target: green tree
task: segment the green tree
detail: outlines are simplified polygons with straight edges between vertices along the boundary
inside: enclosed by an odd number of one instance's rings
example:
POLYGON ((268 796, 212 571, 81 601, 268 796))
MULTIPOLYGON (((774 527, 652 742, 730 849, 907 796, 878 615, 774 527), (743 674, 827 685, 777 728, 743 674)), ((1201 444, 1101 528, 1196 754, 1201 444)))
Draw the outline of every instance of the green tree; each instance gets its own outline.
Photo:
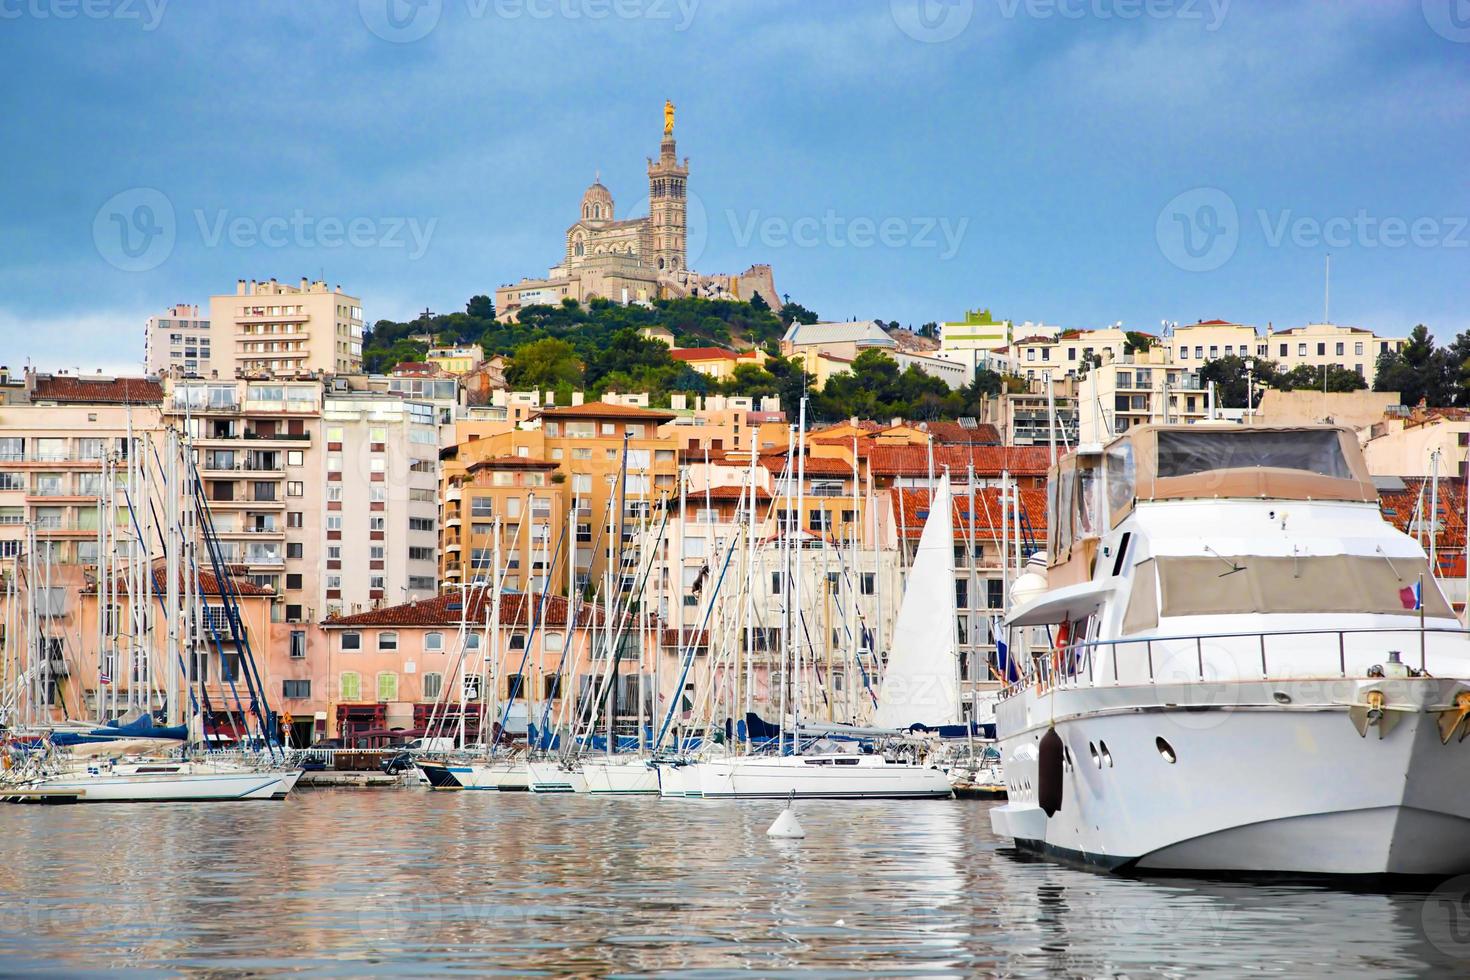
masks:
MULTIPOLYGON (((1247 408, 1247 384, 1248 376, 1252 377, 1259 393, 1260 387, 1271 386, 1275 381, 1277 370, 1274 362, 1262 359, 1254 359, 1254 372, 1247 372, 1246 359, 1233 355, 1206 361, 1199 370, 1198 375, 1202 388, 1210 382, 1215 383, 1217 404, 1223 408, 1247 408)), ((1256 394, 1255 405, 1259 405, 1259 394, 1256 394)))
POLYGON ((787 301, 780 310, 780 319, 783 325, 789 326, 794 322, 804 324, 812 324, 818 322, 817 314, 798 303, 787 301))
POLYGON ((570 343, 550 337, 524 344, 516 349, 507 372, 507 382, 519 389, 558 389, 561 385, 580 386, 584 376, 584 366, 570 343))
POLYGON ((1414 327, 1403 347, 1398 351, 1385 352, 1378 358, 1374 387, 1377 391, 1399 392, 1401 405, 1416 405, 1422 402, 1434 408, 1452 405, 1459 390, 1459 369, 1453 362, 1453 353, 1436 347, 1426 325, 1420 324, 1414 327))
POLYGON ((492 298, 485 295, 475 295, 470 298, 466 305, 466 313, 469 317, 482 320, 492 320, 497 316, 492 298))
POLYGON ((1299 365, 1290 371, 1276 377, 1271 386, 1282 390, 1314 390, 1340 393, 1367 389, 1367 381, 1356 372, 1335 365, 1325 366, 1299 365))
POLYGON ((1151 335, 1138 331, 1125 331, 1125 354, 1131 354, 1142 353, 1157 345, 1159 340, 1151 335))

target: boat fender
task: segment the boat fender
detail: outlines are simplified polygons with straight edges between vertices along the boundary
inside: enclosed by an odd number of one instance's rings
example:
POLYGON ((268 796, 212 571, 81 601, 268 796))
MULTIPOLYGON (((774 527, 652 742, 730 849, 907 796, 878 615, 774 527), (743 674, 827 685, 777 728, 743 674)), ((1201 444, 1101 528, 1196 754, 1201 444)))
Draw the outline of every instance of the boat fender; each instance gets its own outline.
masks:
POLYGON ((1038 755, 1037 797, 1039 805, 1049 818, 1061 810, 1063 793, 1063 742, 1054 728, 1049 728, 1038 744, 1038 755))

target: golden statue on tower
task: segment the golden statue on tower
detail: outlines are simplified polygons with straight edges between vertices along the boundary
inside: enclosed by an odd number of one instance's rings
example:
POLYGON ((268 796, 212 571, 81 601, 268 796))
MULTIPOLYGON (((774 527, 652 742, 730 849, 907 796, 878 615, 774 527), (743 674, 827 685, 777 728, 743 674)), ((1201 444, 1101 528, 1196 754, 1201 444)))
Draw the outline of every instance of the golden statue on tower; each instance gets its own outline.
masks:
POLYGON ((671 100, 666 100, 664 108, 664 135, 669 138, 673 135, 675 116, 675 107, 671 100))

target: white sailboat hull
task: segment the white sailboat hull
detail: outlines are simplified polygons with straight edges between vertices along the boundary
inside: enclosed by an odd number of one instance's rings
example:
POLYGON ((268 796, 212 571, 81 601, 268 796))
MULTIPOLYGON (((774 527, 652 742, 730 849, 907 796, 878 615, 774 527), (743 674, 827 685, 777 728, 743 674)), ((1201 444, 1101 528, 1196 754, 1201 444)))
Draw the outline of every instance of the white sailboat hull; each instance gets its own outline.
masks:
POLYGON ((699 798, 703 796, 701 771, 703 763, 674 764, 667 762, 659 762, 655 768, 660 796, 666 798, 699 798))
POLYGON ((658 772, 642 759, 621 761, 584 761, 580 767, 589 793, 605 795, 658 795, 660 791, 658 772))
POLYGON ((941 769, 889 761, 877 756, 846 756, 743 757, 702 763, 697 768, 704 798, 798 798, 806 799, 827 798, 948 798, 953 794, 946 773, 941 769))
POLYGON ((1158 705, 1157 691, 1146 688, 1074 689, 1038 696, 1029 691, 1000 706, 1000 724, 1010 802, 991 811, 993 829, 1022 848, 1111 869, 1242 873, 1271 872, 1348 875, 1442 875, 1470 873, 1470 740, 1441 742, 1438 716, 1464 682, 1427 678, 1395 681, 1396 720, 1380 739, 1374 727, 1361 737, 1347 713, 1352 693, 1333 704, 1320 693, 1338 682, 1286 681, 1252 684, 1194 685, 1189 709, 1158 705), (1051 712, 1071 765, 1063 763, 1061 808, 1049 817, 1039 806, 1039 744, 1051 712))
POLYGON ((581 770, 576 765, 542 761, 527 763, 529 789, 534 793, 588 793, 588 784, 581 770))
POLYGON ((3 799, 9 802, 32 803, 170 802, 199 802, 284 799, 294 787, 302 772, 295 769, 247 769, 208 763, 176 762, 123 763, 115 766, 83 768, 44 777, 3 790, 3 799))
POLYGON ((502 760, 491 762, 470 762, 426 763, 419 767, 429 779, 432 787, 440 790, 525 791, 529 789, 529 780, 526 763, 520 760, 502 760))

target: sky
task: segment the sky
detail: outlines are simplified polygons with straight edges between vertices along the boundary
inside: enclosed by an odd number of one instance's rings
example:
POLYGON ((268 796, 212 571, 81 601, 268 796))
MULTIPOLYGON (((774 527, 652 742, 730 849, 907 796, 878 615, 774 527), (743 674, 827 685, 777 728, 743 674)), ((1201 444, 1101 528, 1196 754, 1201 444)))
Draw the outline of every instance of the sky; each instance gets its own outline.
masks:
POLYGON ((0 364, 137 371, 146 316, 233 289, 236 278, 325 279, 362 298, 367 322, 463 309, 466 299, 555 264, 585 188, 599 172, 625 218, 646 213, 645 157, 657 155, 666 98, 676 103, 679 153, 690 158, 691 267, 728 273, 770 262, 778 290, 829 319, 878 318, 916 325, 983 307, 1019 322, 1159 331, 1162 323, 1217 318, 1279 328, 1323 319, 1331 257, 1330 319, 1396 336, 1422 321, 1444 342, 1470 324, 1470 0, 255 0, 0 0, 0 110, 7 152, 0 187, 0 364))

